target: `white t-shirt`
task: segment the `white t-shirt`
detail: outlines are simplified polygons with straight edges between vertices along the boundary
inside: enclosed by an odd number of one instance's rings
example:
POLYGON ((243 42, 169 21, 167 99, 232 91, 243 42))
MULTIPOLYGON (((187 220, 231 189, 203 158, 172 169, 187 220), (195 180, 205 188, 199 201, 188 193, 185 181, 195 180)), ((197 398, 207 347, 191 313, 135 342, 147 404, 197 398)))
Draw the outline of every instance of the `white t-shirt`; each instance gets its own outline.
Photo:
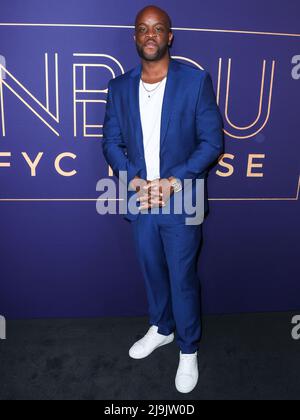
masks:
POLYGON ((167 77, 161 82, 150 84, 146 83, 142 84, 142 79, 140 82, 139 94, 140 108, 141 121, 143 133, 143 138, 145 157, 147 172, 147 180, 151 181, 160 178, 160 142, 161 120, 163 101, 167 77), (156 88, 158 89, 148 93, 145 89, 152 90, 156 88))

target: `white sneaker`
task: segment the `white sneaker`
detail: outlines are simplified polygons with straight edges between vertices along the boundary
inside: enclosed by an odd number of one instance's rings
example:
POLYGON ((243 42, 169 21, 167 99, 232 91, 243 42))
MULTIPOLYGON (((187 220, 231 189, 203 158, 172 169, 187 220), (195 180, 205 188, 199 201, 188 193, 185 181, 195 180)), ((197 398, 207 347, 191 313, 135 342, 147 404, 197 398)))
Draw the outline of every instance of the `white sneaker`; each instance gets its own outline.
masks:
POLYGON ((134 359, 142 359, 150 355, 153 351, 159 347, 166 345, 174 341, 174 335, 173 333, 167 336, 159 334, 157 326, 151 326, 149 330, 145 336, 134 344, 129 351, 129 356, 134 359))
POLYGON ((180 351, 180 361, 175 381, 176 388, 179 392, 184 393, 188 393, 192 391, 196 387, 199 377, 197 352, 193 354, 183 354, 180 351))

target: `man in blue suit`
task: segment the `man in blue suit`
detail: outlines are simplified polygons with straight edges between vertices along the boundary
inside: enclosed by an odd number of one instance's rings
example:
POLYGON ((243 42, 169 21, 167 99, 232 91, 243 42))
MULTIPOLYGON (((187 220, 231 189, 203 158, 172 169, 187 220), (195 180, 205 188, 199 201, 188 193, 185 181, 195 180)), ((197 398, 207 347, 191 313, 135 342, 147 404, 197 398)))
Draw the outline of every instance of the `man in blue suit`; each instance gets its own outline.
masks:
MULTIPOLYGON (((207 72, 172 59, 169 50, 173 41, 171 20, 166 12, 156 6, 148 6, 140 11, 136 17, 134 41, 142 64, 109 82, 107 104, 103 130, 103 150, 105 158, 117 177, 126 172, 125 181, 129 191, 129 198, 138 201, 138 214, 129 213, 124 217, 132 223, 137 255, 145 281, 149 306, 150 328, 144 337, 133 345, 129 352, 131 358, 140 359, 148 356, 156 349, 173 341, 175 329, 180 350, 179 364, 175 382, 178 391, 184 393, 192 392, 198 381, 198 353, 201 334, 200 285, 197 273, 197 263, 202 237, 202 224, 187 224, 185 206, 180 214, 174 208, 176 194, 190 194, 193 201, 197 201, 199 181, 205 181, 210 167, 215 163, 223 150, 223 139, 222 120, 216 101, 210 76, 207 72), (163 212, 167 206, 169 211, 163 212)), ((207 192, 205 188, 204 208, 207 215, 208 209, 207 192)))

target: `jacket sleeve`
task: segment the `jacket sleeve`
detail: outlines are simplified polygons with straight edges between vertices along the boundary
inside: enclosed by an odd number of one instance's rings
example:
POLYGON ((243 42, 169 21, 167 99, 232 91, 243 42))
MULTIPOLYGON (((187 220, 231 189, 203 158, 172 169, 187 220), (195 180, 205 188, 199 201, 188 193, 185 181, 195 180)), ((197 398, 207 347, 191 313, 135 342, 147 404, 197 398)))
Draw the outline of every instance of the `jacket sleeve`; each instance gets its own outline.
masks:
MULTIPOLYGON (((135 165, 127 158, 127 152, 126 145, 123 138, 120 125, 116 114, 113 101, 112 80, 108 83, 108 92, 105 116, 103 127, 103 135, 102 148, 104 156, 107 162, 111 167, 115 176, 120 179, 119 171, 127 172, 127 188, 132 179, 137 176, 142 168, 135 165)), ((124 183, 123 177, 120 178, 124 183)))
POLYGON ((170 174, 179 179, 184 183, 184 180, 192 180, 198 177, 203 172, 207 171, 210 165, 214 163, 221 154, 223 150, 223 121, 217 104, 212 82, 210 75, 206 71, 200 88, 196 111, 196 126, 197 146, 188 159, 182 162, 178 165, 170 169, 170 174))

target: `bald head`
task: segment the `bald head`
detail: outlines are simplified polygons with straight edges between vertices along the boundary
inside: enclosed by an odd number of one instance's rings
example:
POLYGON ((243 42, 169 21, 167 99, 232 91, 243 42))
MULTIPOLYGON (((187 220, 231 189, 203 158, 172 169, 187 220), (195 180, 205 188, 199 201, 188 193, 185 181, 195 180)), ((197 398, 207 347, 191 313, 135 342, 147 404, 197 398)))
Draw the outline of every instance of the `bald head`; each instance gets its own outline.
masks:
POLYGON ((136 44, 138 55, 145 61, 159 61, 167 58, 174 36, 172 30, 172 24, 169 15, 162 9, 156 6, 148 6, 144 8, 137 14, 135 24, 135 32, 134 37, 136 44), (150 45, 149 40, 153 43, 150 45))
POLYGON ((157 6, 152 5, 148 5, 150 6, 147 6, 141 10, 139 12, 136 17, 135 21, 135 25, 136 27, 149 17, 154 15, 159 18, 159 20, 163 22, 170 31, 171 31, 172 26, 172 22, 170 17, 166 11, 162 9, 157 6))

